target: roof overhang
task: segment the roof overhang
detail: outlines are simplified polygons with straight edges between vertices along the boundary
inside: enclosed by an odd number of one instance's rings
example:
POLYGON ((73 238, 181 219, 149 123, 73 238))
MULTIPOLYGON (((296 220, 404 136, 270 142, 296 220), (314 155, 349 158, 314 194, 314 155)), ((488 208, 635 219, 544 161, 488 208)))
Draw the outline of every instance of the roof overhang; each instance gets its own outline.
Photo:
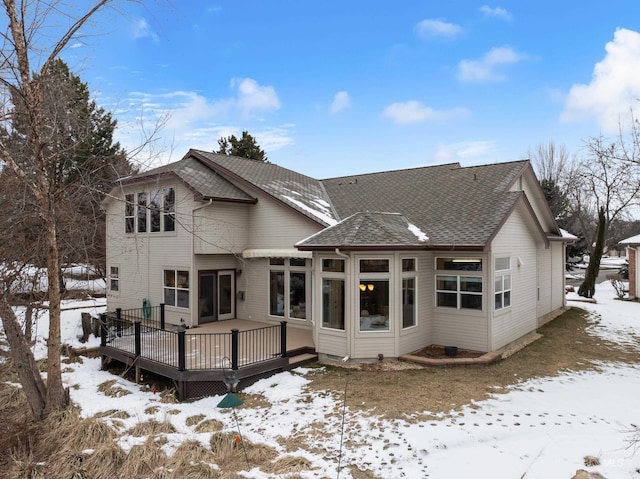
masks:
POLYGON ((269 248, 265 249, 247 249, 242 252, 242 257, 246 259, 255 258, 266 258, 270 257, 289 258, 312 258, 312 252, 308 251, 301 251, 295 248, 269 248))

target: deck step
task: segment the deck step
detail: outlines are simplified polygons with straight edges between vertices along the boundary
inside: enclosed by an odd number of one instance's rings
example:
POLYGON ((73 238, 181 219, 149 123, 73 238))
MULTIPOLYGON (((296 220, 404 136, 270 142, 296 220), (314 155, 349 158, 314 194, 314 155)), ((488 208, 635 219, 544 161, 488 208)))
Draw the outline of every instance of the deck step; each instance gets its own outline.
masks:
POLYGON ((293 367, 297 367, 307 363, 313 362, 318 359, 318 355, 310 353, 303 353, 289 358, 289 366, 293 368, 293 367))

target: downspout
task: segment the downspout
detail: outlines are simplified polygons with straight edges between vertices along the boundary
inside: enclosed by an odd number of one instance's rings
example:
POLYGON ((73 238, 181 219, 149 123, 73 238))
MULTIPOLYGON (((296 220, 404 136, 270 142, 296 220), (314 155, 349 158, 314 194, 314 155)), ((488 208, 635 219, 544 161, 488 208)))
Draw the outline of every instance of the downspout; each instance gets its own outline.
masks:
MULTIPOLYGON (((345 331, 347 334, 347 352, 346 356, 341 360, 345 362, 350 360, 351 356, 353 336, 353 332, 347 329, 345 324, 345 331)), ((345 259, 345 261, 350 259, 349 255, 342 253, 337 246, 334 251, 336 255, 345 259)), ((348 312, 352 310, 351 304, 347 304, 348 308, 348 312)))
POLYGON ((211 206, 213 200, 210 198, 208 203, 192 208, 191 237, 192 241, 190 243, 190 258, 191 270, 196 277, 193 283, 197 286, 194 288, 190 288, 190 305, 196 305, 196 307, 191 310, 189 325, 190 328, 194 327, 194 316, 199 315, 199 302, 195 300, 196 292, 193 290, 199 288, 199 281, 197 275, 194 250, 195 250, 195 211, 211 206))

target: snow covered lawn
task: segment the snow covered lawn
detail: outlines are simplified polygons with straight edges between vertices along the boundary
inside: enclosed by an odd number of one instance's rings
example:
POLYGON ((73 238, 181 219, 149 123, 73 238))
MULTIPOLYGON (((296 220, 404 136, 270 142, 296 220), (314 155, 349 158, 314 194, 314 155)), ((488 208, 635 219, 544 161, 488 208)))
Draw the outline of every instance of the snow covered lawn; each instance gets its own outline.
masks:
MULTIPOLYGON (((265 379, 244 390, 243 394, 261 395, 271 406, 243 406, 237 409, 242 435, 254 444, 264 444, 283 454, 305 458, 310 464, 310 470, 295 473, 298 478, 336 478, 339 457, 343 466, 339 478, 443 478, 472 477, 478 479, 571 478, 578 468, 599 472, 609 479, 640 477, 640 456, 628 447, 633 424, 639 424, 640 370, 635 364, 602 362, 598 370, 582 372, 569 371, 557 376, 520 382, 504 393, 466 406, 461 411, 433 412, 435 419, 421 420, 410 417, 392 420, 350 408, 349 403, 358 399, 348 396, 343 426, 343 392, 319 392, 307 387, 313 379, 311 369, 299 369, 265 379), (585 455, 599 458, 600 466, 584 466, 585 455), (341 435, 344 430, 344 441, 340 458, 341 435)), ((221 396, 180 404, 168 404, 152 391, 100 370, 100 359, 85 359, 65 366, 64 380, 70 387, 72 400, 80 406, 84 418, 112 410, 127 410, 128 418, 104 418, 120 431, 119 445, 126 450, 145 441, 146 437, 134 437, 127 432, 136 424, 151 420, 171 422, 176 432, 165 434, 168 441, 163 447, 169 454, 184 440, 196 440, 207 446, 213 432, 199 433, 187 419, 197 415, 222 422, 229 431, 237 431, 231 411, 216 408, 221 396), (128 395, 111 398, 98 390, 99 384, 112 380, 128 395)), ((640 304, 614 300, 615 292, 607 282, 597 286, 596 303, 569 303, 591 311, 591 332, 635 350, 640 349, 640 304)), ((79 345, 77 339, 80 310, 64 313, 64 334, 68 343, 79 345)), ((241 477, 261 479, 289 476, 268 474, 255 467, 237 473, 241 477)), ((84 304, 94 313, 100 311, 100 303, 84 304)), ((46 336, 46 331, 41 325, 37 334, 46 336)))

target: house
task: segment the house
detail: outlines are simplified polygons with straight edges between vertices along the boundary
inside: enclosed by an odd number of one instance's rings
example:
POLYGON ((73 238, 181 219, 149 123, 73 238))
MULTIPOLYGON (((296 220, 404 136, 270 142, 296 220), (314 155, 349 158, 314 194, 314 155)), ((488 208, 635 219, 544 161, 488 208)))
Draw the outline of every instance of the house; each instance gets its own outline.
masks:
POLYGON ((139 307, 145 299, 155 306, 163 302, 167 323, 194 327, 210 322, 237 318, 275 324, 286 321, 289 328, 302 328, 311 331, 317 353, 325 360, 348 358, 355 360, 398 357, 434 343, 483 352, 500 349, 530 333, 565 310, 564 277, 566 236, 559 230, 528 160, 462 168, 458 163, 318 180, 272 164, 190 149, 182 160, 121 180, 104 204, 107 215, 107 268, 109 276, 107 299, 108 309, 139 307))
POLYGON ((638 281, 638 274, 640 263, 640 234, 620 241, 619 245, 626 247, 629 266, 629 298, 640 298, 640 285, 638 281))

